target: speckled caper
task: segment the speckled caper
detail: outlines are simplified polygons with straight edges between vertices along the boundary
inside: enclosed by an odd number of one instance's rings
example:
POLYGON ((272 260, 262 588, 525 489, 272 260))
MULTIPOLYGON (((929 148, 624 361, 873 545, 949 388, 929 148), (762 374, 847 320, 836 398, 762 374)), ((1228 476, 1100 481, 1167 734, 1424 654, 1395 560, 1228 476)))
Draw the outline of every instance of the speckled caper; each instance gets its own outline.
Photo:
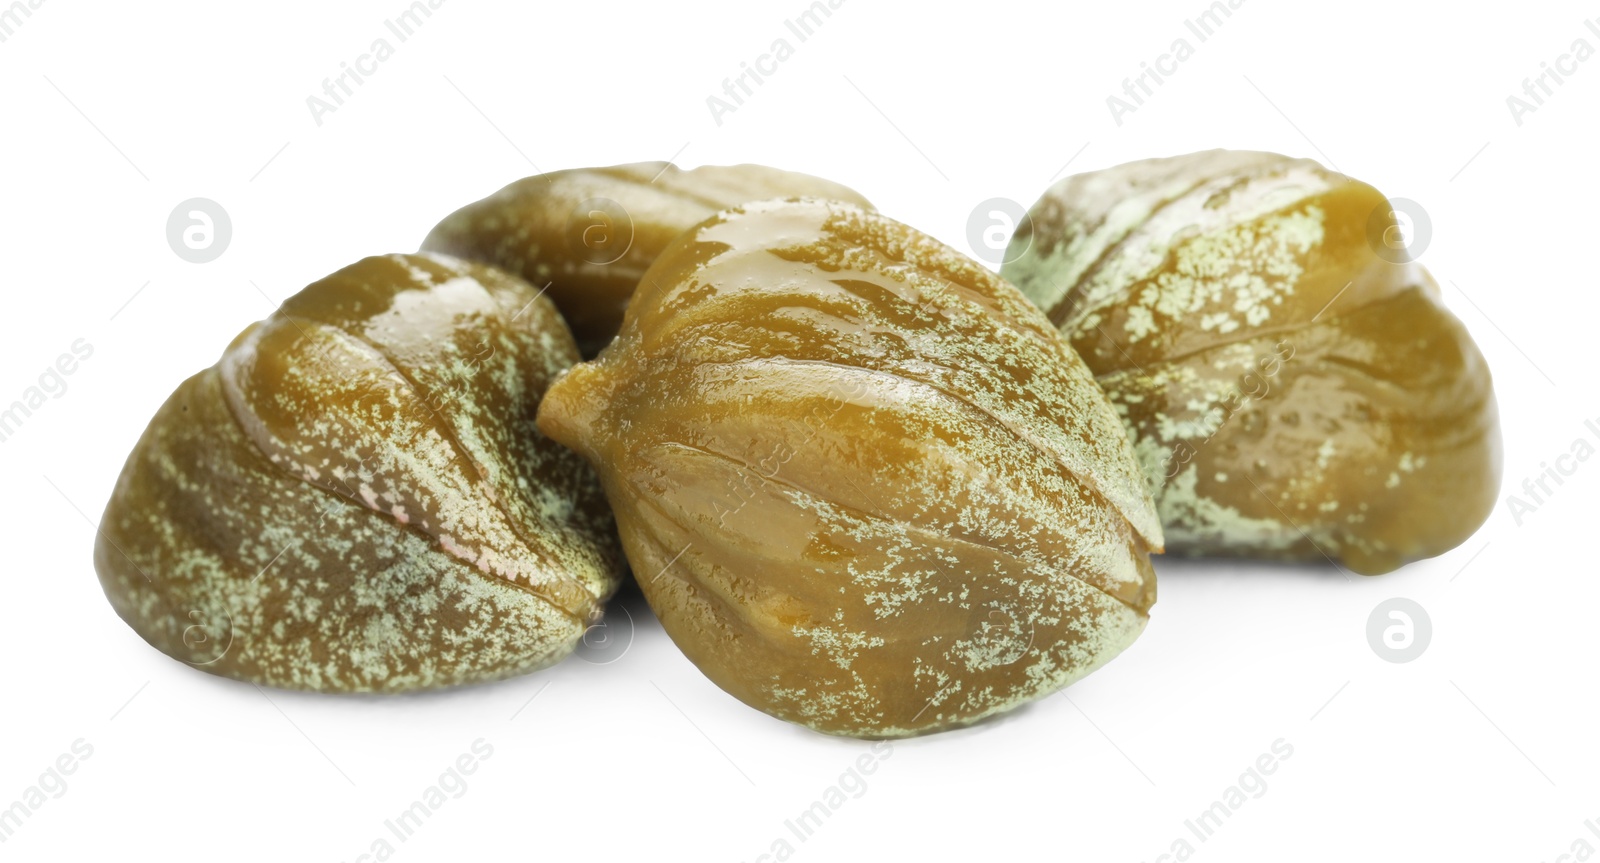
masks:
POLYGON ((596 168, 564 170, 523 178, 443 219, 426 238, 421 248, 493 264, 519 275, 548 292, 571 327, 584 357, 592 357, 617 334, 627 303, 645 271, 674 237, 723 208, 761 199, 801 196, 830 198, 870 206, 864 198, 847 187, 814 176, 757 165, 707 166, 684 171, 669 162, 647 162, 596 168))
POLYGON ((578 359, 575 344, 552 304, 522 280, 489 267, 435 255, 370 257, 309 286, 236 338, 216 364, 182 383, 155 415, 125 464, 101 523, 94 564, 116 613, 157 649, 212 673, 272 686, 325 691, 403 691, 498 678, 551 664, 569 653, 622 575, 614 527, 591 470, 535 428, 536 403, 551 379, 578 359))
POLYGON ((1038 309, 992 272, 910 227, 849 203, 813 201, 755 203, 717 215, 681 237, 660 255, 628 310, 621 334, 595 361, 578 365, 553 384, 540 410, 539 426, 597 466, 643 592, 675 643, 718 685, 755 708, 826 733, 875 737, 914 735, 964 725, 1063 687, 1110 660, 1141 633, 1156 591, 1147 551, 1162 545, 1159 524, 1119 422, 1088 371, 1038 309))
POLYGON ((1445 308, 1432 276, 1395 247, 1396 216, 1378 190, 1309 161, 1256 152, 1214 151, 1134 163, 1068 178, 1044 193, 1012 240, 1003 273, 1044 309, 1097 376, 1128 428, 1152 486, 1171 552, 1302 560, 1338 559, 1357 572, 1374 574, 1451 549, 1473 533, 1492 509, 1501 473, 1498 416, 1488 367, 1463 325, 1445 308))

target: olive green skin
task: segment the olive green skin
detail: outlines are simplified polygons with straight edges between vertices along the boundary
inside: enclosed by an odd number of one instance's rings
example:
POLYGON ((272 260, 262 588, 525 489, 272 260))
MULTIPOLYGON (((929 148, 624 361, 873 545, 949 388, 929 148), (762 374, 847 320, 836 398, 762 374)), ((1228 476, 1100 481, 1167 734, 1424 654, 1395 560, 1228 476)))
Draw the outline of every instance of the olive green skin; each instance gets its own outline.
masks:
POLYGON ((1002 272, 1042 308, 1092 369, 1124 421, 1153 490, 1170 553, 1315 561, 1336 559, 1358 573, 1379 574, 1459 545, 1481 525, 1493 508, 1502 466, 1498 414, 1488 367, 1467 331, 1445 307, 1433 277, 1388 244, 1397 224, 1392 206, 1378 190, 1310 162, 1267 153, 1220 150, 1129 164, 1065 179, 1042 195, 1012 239, 1002 272))
POLYGON ((721 213, 679 237, 649 271, 661 288, 637 292, 620 336, 595 360, 577 365, 552 385, 539 411, 540 428, 596 465, 643 593, 675 644, 721 688, 759 710, 828 734, 897 738, 955 728, 1014 708, 1079 680, 1123 651, 1142 631, 1157 590, 1147 552, 1162 544, 1156 514, 1117 417, 1085 367, 1036 308, 992 271, 914 229, 856 205, 815 200, 756 202, 721 213))
POLYGON ((183 382, 156 414, 126 462, 101 521, 94 564, 114 610, 142 637, 162 652, 209 672, 264 685, 306 690, 399 692, 495 679, 553 664, 571 651, 623 575, 614 526, 593 474, 582 461, 544 437, 535 426, 536 403, 551 379, 578 359, 574 343, 553 306, 522 280, 488 267, 438 256, 398 255, 365 259, 308 287, 238 336, 216 364, 183 382))
POLYGON ((630 297, 656 256, 679 234, 722 209, 755 200, 805 196, 834 199, 871 207, 864 197, 844 186, 814 176, 757 165, 707 166, 685 171, 667 162, 648 162, 559 171, 523 178, 445 218, 428 234, 421 249, 489 263, 507 270, 544 289, 569 323, 584 358, 593 358, 618 332, 630 297))

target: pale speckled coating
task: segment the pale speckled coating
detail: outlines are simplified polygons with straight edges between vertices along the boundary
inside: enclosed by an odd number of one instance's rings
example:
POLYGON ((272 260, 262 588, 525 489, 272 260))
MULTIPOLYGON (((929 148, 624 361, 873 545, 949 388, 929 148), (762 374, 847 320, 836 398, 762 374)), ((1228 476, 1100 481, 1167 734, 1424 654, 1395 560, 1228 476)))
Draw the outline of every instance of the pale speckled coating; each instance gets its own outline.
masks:
POLYGON ((597 465, 643 591, 677 645, 722 688, 761 710, 824 732, 871 737, 909 736, 966 724, 1065 686, 1112 658, 1140 633, 1155 592, 1147 551, 1162 544, 1159 524, 1119 422, 1085 367, 1035 307, 992 272, 913 229, 855 205, 808 200, 746 204, 703 222, 661 254, 627 312, 622 333, 595 361, 577 366, 553 384, 540 411, 540 427, 597 465))
POLYGON ((1138 162, 1064 179, 1041 196, 1014 238, 1003 274, 1044 309, 1094 371, 1129 430, 1155 496, 1171 552, 1302 559, 1336 556, 1359 572, 1375 573, 1450 549, 1470 535, 1491 510, 1500 472, 1498 417, 1487 365, 1463 327, 1444 307, 1433 279, 1417 263, 1390 263, 1373 250, 1373 235, 1395 225, 1386 199, 1375 189, 1312 163, 1263 152, 1214 151, 1138 162))
POLYGON ((304 289, 272 316, 241 333, 216 365, 185 381, 160 409, 130 456, 105 512, 95 556, 103 587, 117 612, 146 640, 170 655, 217 674, 279 687, 331 691, 404 691, 492 679, 547 666, 569 653, 622 574, 612 521, 588 466, 537 431, 536 402, 551 379, 578 359, 574 344, 554 307, 523 281, 491 268, 439 256, 395 255, 365 259, 304 289))

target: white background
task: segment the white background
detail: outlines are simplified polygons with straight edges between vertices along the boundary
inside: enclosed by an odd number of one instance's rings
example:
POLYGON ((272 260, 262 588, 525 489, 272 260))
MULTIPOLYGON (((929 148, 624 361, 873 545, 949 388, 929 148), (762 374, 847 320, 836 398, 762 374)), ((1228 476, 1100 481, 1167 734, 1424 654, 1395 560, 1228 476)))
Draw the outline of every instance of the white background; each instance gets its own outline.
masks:
POLYGON ((0 449, 5 558, 0 606, 0 807, 11 804, 79 737, 94 753, 0 848, 3 859, 354 859, 478 737, 494 747, 468 786, 395 851, 398 859, 755 859, 784 836, 799 860, 997 858, 1152 861, 1185 836, 1199 860, 1558 860, 1599 816, 1594 553, 1600 458, 1586 463, 1519 525, 1503 500, 1600 420, 1595 378, 1596 118, 1600 58, 1589 61, 1519 127, 1505 100, 1588 31, 1594 3, 1451 4, 1247 2, 1204 44, 1183 27, 1204 2, 938 5, 848 0, 803 44, 784 28, 804 3, 445 3, 345 105, 315 124, 305 100, 382 35, 404 2, 142 3, 48 0, 0 44, 1 405, 19 397, 78 338, 95 353, 0 449), (610 665, 573 660, 506 683, 413 697, 355 699, 269 691, 205 675, 149 649, 108 607, 91 567, 94 527, 124 458, 151 414, 181 379, 214 361, 234 333, 310 281, 368 254, 412 250, 442 215, 530 172, 674 157, 681 166, 758 162, 825 176, 857 188, 885 211, 966 251, 971 208, 996 195, 1028 204, 1064 174, 1212 147, 1263 149, 1316 158, 1425 208, 1434 232, 1422 255, 1493 367, 1507 446, 1502 501, 1480 533, 1450 553, 1382 577, 1349 579, 1331 567, 1159 561, 1160 597, 1146 634, 1119 659, 1069 690, 976 728, 896 744, 866 785, 804 843, 785 829, 869 747, 774 721, 724 695, 679 654, 641 603, 632 648, 610 665), (214 198, 232 215, 233 242, 214 263, 188 264, 167 246, 164 223, 179 200, 214 198), (1399 595, 1419 601, 1433 622, 1433 642, 1415 662, 1391 664, 1367 645, 1366 619, 1379 602, 1399 595), (1267 784, 1203 844, 1184 828, 1280 737, 1294 750, 1267 784), (1105 101, 1180 36, 1196 54, 1119 127, 1105 101), (715 123, 705 99, 783 36, 796 50, 742 107, 715 123))

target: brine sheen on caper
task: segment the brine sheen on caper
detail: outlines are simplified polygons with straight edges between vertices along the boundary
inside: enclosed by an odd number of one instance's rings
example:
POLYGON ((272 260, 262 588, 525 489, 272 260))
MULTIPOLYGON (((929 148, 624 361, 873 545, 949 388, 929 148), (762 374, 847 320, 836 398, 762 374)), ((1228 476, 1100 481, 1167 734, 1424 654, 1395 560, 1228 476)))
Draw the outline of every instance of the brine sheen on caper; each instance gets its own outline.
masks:
POLYGON ((760 711, 828 733, 881 738, 921 734, 971 723, 1065 686, 1107 662, 1139 636, 1156 593, 1148 552, 1161 546, 1160 526, 1119 421, 1087 369, 1039 310, 992 272, 914 229, 854 204, 804 199, 747 204, 704 221, 660 253, 630 305, 620 335, 595 361, 578 365, 553 384, 540 410, 540 427, 596 465, 640 586, 674 642, 718 685, 760 711))
POLYGON ((644 162, 607 167, 564 170, 523 178, 443 219, 426 238, 422 248, 485 262, 507 269, 547 292, 571 326, 583 355, 591 358, 618 333, 629 298, 655 257, 679 234, 724 208, 751 201, 794 196, 824 197, 870 206, 861 195, 842 185, 809 175, 759 165, 707 166, 684 171, 669 162, 644 162))
POLYGON ((119 615, 144 639, 167 654, 216 674, 278 687, 330 691, 404 691, 493 679, 549 665, 571 651, 623 574, 612 521, 590 468, 537 431, 535 406, 549 381, 579 358, 571 336, 551 303, 518 277, 481 265, 428 254, 370 257, 310 285, 237 337, 215 365, 184 381, 159 410, 129 456, 102 519, 94 560, 107 596, 119 615))
POLYGON ((1491 511, 1501 472, 1498 415, 1488 366, 1467 331, 1445 306, 1433 277, 1405 254, 1394 209, 1378 190, 1306 160, 1256 152, 1214 151, 1138 162, 1067 178, 1044 193, 1014 236, 1002 272, 1041 307, 1095 373, 1127 428, 1151 484, 1171 552, 1298 560, 1338 559, 1357 572, 1375 574, 1452 549, 1473 533, 1491 511))

